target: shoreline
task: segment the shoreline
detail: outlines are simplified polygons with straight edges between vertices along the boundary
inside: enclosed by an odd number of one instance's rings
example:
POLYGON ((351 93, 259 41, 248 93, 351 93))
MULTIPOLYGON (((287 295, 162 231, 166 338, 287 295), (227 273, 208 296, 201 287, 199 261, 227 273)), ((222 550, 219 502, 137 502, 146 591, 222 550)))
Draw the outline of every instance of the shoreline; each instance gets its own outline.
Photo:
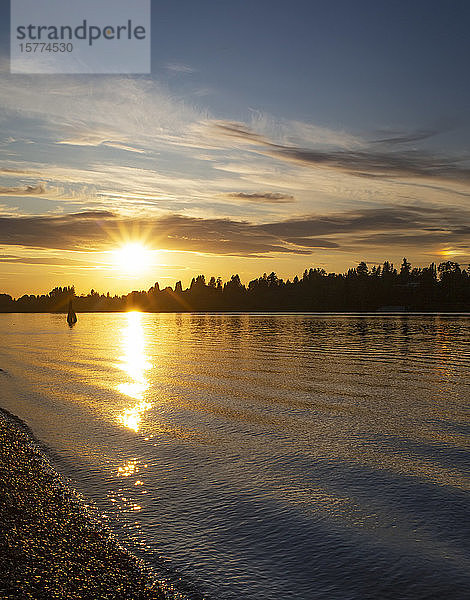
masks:
POLYGON ((176 600, 183 597, 167 582, 158 580, 150 573, 142 562, 127 551, 85 505, 85 501, 52 466, 28 426, 20 419, 5 409, 0 408, 0 559, 3 567, 0 576, 0 595, 7 600, 21 598, 35 600, 39 598, 81 600, 94 598, 106 600, 176 600))
MULTIPOLYGON (((85 310, 75 313, 88 315, 95 314, 126 314, 130 312, 136 312, 144 314, 171 315, 194 315, 267 315, 286 315, 329 316, 343 316, 348 317, 367 316, 386 317, 431 316, 439 316, 470 317, 470 311, 443 310, 427 311, 387 311, 378 310, 374 311, 313 311, 291 310, 276 310, 272 311, 268 310, 197 310, 175 311, 155 311, 145 310, 138 308, 127 308, 122 310, 85 310)), ((46 314, 60 316, 66 315, 68 312, 46 311, 4 311, 0 310, 0 315, 33 315, 46 314)))

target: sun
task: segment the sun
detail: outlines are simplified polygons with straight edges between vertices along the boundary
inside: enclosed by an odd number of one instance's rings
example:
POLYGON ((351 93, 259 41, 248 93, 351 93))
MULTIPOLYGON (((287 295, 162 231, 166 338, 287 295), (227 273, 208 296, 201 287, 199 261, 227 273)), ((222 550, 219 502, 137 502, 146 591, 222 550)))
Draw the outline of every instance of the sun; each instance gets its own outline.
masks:
POLYGON ((127 275, 140 274, 149 268, 151 264, 151 251, 142 244, 138 242, 128 243, 113 252, 116 266, 120 271, 122 273, 127 275))

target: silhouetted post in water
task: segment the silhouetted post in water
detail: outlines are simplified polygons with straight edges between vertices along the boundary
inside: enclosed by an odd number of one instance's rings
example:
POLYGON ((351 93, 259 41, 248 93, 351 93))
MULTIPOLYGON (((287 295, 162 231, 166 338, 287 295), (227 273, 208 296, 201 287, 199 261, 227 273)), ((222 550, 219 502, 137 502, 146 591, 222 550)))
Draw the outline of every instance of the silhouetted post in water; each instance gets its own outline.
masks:
POLYGON ((68 308, 67 322, 70 327, 74 327, 72 326, 77 322, 77 318, 76 314, 73 309, 72 305, 72 301, 70 299, 69 303, 68 308))

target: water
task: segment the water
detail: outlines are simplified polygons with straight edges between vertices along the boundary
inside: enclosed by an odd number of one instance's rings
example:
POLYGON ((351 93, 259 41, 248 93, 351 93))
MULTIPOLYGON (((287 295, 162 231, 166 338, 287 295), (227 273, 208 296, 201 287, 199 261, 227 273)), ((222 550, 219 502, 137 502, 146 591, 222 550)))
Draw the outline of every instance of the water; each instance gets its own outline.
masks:
POLYGON ((26 421, 48 447, 55 465, 106 513, 110 525, 148 563, 181 580, 190 597, 214 600, 384 600, 465 599, 470 597, 469 439, 470 357, 470 318, 465 316, 372 315, 128 314, 82 314, 73 330, 68 328, 63 315, 0 315, 0 374, 0 404, 26 421))

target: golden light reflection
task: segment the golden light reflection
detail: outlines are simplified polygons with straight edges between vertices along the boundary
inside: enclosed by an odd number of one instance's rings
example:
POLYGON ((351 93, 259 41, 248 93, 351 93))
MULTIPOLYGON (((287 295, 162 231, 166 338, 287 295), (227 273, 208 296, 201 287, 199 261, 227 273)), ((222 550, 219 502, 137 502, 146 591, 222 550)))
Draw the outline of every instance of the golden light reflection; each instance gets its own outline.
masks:
POLYGON ((141 423, 143 413, 151 408, 151 404, 148 402, 142 402, 126 410, 119 416, 119 420, 124 426, 137 432, 139 431, 141 423))
POLYGON ((137 473, 139 470, 136 459, 130 461, 123 466, 119 466, 118 469, 118 475, 122 476, 123 477, 128 477, 132 475, 137 473))
POLYGON ((119 415, 118 420, 126 427, 136 432, 139 430, 144 413, 151 408, 151 403, 144 399, 144 395, 149 386, 146 373, 152 366, 145 352, 145 339, 144 332, 141 320, 143 315, 138 312, 129 312, 127 315, 127 325, 124 331, 122 347, 123 346, 124 354, 120 358, 121 362, 120 367, 128 376, 131 380, 122 383, 117 386, 119 392, 132 398, 139 402, 127 408, 119 415))

